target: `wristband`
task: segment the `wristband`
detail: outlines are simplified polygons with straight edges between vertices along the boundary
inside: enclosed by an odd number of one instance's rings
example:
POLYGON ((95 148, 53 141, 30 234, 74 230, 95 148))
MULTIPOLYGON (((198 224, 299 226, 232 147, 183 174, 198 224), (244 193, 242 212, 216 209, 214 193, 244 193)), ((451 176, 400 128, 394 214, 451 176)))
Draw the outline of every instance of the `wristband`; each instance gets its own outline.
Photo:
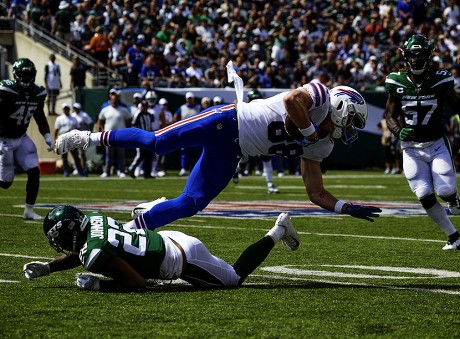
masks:
POLYGON ((51 141, 52 139, 50 133, 47 133, 44 135, 43 136, 46 142, 51 141))
POLYGON ((311 135, 316 132, 316 129, 313 123, 311 123, 308 127, 303 129, 299 129, 299 130, 304 137, 307 137, 311 135))
POLYGON ((346 202, 342 200, 338 200, 336 204, 335 203, 334 211, 339 214, 342 214, 342 209, 345 204, 346 204, 346 202))

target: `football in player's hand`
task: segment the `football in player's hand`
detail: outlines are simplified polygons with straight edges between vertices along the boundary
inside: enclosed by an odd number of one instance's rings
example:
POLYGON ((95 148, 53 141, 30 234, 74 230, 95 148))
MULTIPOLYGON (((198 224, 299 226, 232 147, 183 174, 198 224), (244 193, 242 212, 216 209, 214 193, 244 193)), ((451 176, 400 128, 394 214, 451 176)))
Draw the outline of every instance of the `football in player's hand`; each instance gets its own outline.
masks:
POLYGON ((287 116, 285 120, 285 129, 288 135, 295 139, 295 140, 299 140, 299 141, 304 139, 304 137, 299 130, 298 127, 297 127, 289 116, 287 116))

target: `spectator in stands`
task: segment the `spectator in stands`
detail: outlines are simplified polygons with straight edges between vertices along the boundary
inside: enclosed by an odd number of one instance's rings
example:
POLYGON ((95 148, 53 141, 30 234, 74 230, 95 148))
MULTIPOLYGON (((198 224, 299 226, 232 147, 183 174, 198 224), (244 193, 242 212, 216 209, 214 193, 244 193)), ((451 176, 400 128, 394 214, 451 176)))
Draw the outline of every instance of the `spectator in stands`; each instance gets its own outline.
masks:
POLYGON ((202 69, 197 65, 197 60, 195 59, 191 59, 190 61, 190 65, 185 71, 186 75, 186 79, 188 83, 194 83, 195 80, 197 85, 198 84, 202 79, 204 74, 203 73, 202 69))
POLYGON ((156 78, 160 77, 160 70, 156 63, 154 56, 155 55, 149 54, 146 58, 144 63, 141 68, 140 73, 140 77, 145 78, 147 78, 150 82, 154 82, 156 78))
POLYGON ((30 24, 34 24, 37 28, 41 26, 41 17, 42 17, 44 13, 44 9, 41 4, 41 0, 32 0, 32 2, 28 3, 25 13, 25 20, 30 24))
POLYGON ((77 15, 74 20, 70 25, 71 38, 71 42, 74 46, 78 48, 82 48, 83 46, 83 40, 85 35, 86 27, 84 21, 84 19, 82 15, 77 15))
POLYGON ((59 9, 56 13, 54 17, 54 21, 51 33, 56 35, 57 37, 62 39, 69 44, 70 42, 70 26, 73 19, 73 14, 69 8, 69 2, 65 0, 62 0, 59 5, 59 9))
POLYGON ((140 72, 144 63, 145 55, 143 48, 143 40, 138 39, 127 51, 125 56, 125 60, 128 68, 128 86, 139 86, 139 78, 140 72))
POLYGON ((94 58, 104 65, 109 67, 110 63, 110 58, 109 58, 112 46, 110 39, 104 34, 103 26, 97 26, 94 36, 90 39, 89 45, 84 48, 92 54, 94 58))
POLYGON ((86 75, 87 67, 81 62, 79 57, 76 54, 73 58, 72 64, 70 72, 70 87, 71 89, 75 89, 84 88, 86 85, 86 75))
POLYGON ((54 54, 51 54, 48 62, 45 66, 45 76, 44 80, 48 95, 47 101, 48 115, 56 115, 56 102, 59 95, 62 87, 61 78, 60 66, 56 62, 56 58, 54 54))

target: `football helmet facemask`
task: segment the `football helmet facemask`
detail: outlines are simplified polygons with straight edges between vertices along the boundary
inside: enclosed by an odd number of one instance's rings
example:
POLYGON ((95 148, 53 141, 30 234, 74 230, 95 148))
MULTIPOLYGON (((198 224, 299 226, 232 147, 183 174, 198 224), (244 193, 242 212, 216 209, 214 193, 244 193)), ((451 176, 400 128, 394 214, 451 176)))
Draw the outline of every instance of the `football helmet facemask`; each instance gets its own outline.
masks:
POLYGON ((368 115, 368 107, 363 97, 357 91, 350 87, 346 86, 336 86, 330 92, 330 115, 335 128, 332 135, 334 139, 341 139, 344 144, 351 145, 358 137, 357 128, 362 129, 365 127, 368 115))
POLYGON ((247 96, 248 98, 248 102, 252 102, 250 101, 257 99, 262 99, 263 97, 260 91, 256 89, 252 89, 248 92, 247 96))
POLYGON ((18 85, 24 88, 28 88, 34 83, 37 71, 33 62, 26 58, 19 58, 13 65, 12 70, 14 79, 18 85))
POLYGON ((157 102, 158 96, 157 98, 157 94, 153 90, 149 90, 145 95, 145 97, 144 99, 148 101, 149 107, 154 107, 157 102))
POLYGON ((85 214, 75 207, 67 205, 63 205, 54 208, 47 214, 44 220, 43 227, 44 232, 48 239, 51 246, 58 252, 66 252, 63 250, 74 252, 79 251, 86 241, 87 233, 87 226, 89 219, 85 214))
POLYGON ((423 73, 429 66, 432 60, 434 51, 431 42, 424 36, 420 34, 416 34, 411 37, 405 42, 403 47, 400 49, 401 51, 407 66, 414 75, 419 75, 423 73))

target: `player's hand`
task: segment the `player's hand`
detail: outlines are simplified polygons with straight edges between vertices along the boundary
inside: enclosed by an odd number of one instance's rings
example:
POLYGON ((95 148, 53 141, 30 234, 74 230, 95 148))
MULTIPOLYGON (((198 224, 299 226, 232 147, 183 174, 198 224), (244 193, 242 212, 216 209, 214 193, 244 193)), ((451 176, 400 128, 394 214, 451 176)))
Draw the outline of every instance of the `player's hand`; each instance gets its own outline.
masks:
POLYGON ((54 140, 51 137, 49 133, 48 133, 44 135, 44 137, 45 141, 48 146, 47 150, 50 152, 54 150, 55 144, 54 140))
POLYGON ((50 267, 48 263, 44 262, 32 262, 25 264, 23 267, 23 271, 27 279, 31 280, 38 277, 43 276, 49 275, 50 273, 50 267))
POLYGON ((91 290, 95 291, 100 290, 100 279, 95 276, 90 274, 81 273, 77 274, 76 284, 80 290, 91 290))
POLYGON ((383 211, 380 208, 372 206, 356 205, 354 205, 348 202, 348 206, 346 210, 346 214, 348 214, 354 217, 363 219, 367 220, 371 222, 374 222, 373 218, 379 217, 379 213, 383 211))
POLYGON ((399 133, 399 139, 402 141, 413 141, 415 138, 415 130, 412 128, 405 127, 401 129, 399 133))

